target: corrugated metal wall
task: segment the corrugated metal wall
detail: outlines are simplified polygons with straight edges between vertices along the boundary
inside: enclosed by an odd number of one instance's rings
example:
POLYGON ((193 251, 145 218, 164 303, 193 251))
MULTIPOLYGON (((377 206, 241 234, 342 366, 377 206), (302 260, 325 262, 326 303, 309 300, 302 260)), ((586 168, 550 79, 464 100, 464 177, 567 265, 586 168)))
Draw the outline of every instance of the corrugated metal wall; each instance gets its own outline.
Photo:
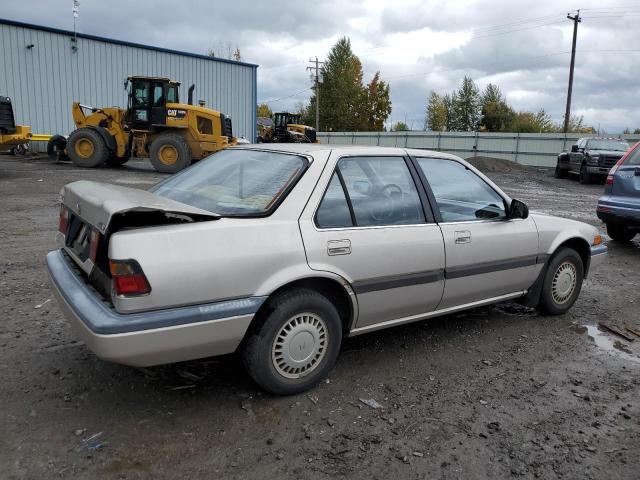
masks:
POLYGON ((17 124, 31 125, 34 133, 68 134, 74 127, 71 112, 72 101, 94 106, 126 106, 127 95, 123 83, 128 75, 143 75, 168 77, 181 82, 181 101, 186 103, 188 87, 195 82, 194 103, 204 99, 208 107, 218 110, 232 118, 234 135, 254 139, 256 126, 255 116, 256 102, 256 65, 223 61, 201 56, 185 54, 88 36, 78 36, 76 52, 72 51, 73 41, 69 32, 36 27, 0 19, 0 95, 8 95, 12 100, 17 124))
MULTIPOLYGON (((426 149, 450 153, 465 158, 478 155, 505 159, 528 165, 548 167, 556 166, 557 153, 568 150, 580 138, 588 135, 580 134, 498 133, 452 132, 430 132, 319 132, 317 136, 320 143, 351 145, 374 145, 394 147, 426 149)), ((623 135, 630 144, 640 141, 640 135, 623 135)))

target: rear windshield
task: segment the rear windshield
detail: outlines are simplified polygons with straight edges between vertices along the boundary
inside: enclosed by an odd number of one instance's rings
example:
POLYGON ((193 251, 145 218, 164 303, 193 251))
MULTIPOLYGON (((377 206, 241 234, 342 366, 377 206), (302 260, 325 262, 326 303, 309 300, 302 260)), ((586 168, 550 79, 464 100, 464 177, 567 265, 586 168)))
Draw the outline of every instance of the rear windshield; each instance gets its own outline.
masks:
POLYGON ((626 165, 640 166, 640 146, 638 146, 633 150, 635 151, 631 152, 624 162, 625 166, 626 165))
POLYGON ((302 174, 308 163, 304 157, 273 152, 228 149, 216 153, 149 189, 154 193, 174 200, 224 216, 262 216, 270 213, 302 174))
POLYGON ((614 140, 596 139, 594 140, 589 140, 587 148, 593 150, 625 151, 629 149, 629 144, 626 142, 614 140))

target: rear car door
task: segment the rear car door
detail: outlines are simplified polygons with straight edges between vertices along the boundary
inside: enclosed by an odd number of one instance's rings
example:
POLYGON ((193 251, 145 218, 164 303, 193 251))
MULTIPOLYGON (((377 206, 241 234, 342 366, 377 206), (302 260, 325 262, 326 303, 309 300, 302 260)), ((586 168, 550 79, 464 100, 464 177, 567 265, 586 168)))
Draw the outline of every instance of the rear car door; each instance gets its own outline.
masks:
POLYGON ((640 223, 640 146, 636 146, 616 169, 613 175, 613 181, 611 187, 611 196, 613 201, 619 204, 618 208, 626 208, 628 216, 636 219, 640 223))
POLYGON ((366 328, 383 322, 405 319, 433 311, 441 300, 443 289, 444 250, 442 234, 426 204, 427 200, 424 192, 416 187, 417 173, 407 158, 400 156, 353 156, 339 157, 333 152, 326 169, 300 220, 300 225, 308 263, 312 269, 332 272, 341 276, 351 284, 356 295, 359 313, 355 328, 366 328))
POLYGON ((444 296, 438 309, 443 309, 509 295, 528 289, 534 282, 540 269, 538 262, 538 232, 533 219, 508 219, 506 215, 506 201, 497 190, 464 164, 455 160, 437 158, 419 157, 415 159, 429 188, 433 203, 437 205, 437 215, 444 239, 446 259, 444 296))

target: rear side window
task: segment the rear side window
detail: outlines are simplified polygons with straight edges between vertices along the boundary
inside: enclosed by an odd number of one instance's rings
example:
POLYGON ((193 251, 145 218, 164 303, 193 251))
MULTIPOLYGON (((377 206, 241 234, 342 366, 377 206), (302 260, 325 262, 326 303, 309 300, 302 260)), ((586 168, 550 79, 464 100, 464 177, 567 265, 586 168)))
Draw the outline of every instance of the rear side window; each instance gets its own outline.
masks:
POLYGON ((334 173, 323 199, 318 209, 316 216, 316 223, 321 228, 339 228, 352 227, 353 225, 347 200, 338 175, 334 173))
POLYGON ((626 159, 623 165, 640 166, 640 146, 637 146, 629 155, 626 159))
POLYGON ((319 227, 329 227, 321 224, 323 221, 333 225, 365 227, 376 226, 409 225, 425 223, 424 211, 415 184, 403 157, 349 157, 339 160, 337 167, 339 174, 335 173, 319 209, 316 219, 319 227), (346 201, 348 210, 343 209, 346 201), (340 175, 344 184, 344 190, 340 179, 340 175))

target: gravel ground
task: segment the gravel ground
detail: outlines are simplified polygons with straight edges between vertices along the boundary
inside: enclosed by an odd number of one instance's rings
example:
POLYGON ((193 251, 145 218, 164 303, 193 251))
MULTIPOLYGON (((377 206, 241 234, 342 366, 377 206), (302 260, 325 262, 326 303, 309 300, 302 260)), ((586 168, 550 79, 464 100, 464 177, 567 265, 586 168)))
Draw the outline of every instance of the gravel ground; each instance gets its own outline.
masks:
MULTIPOLYGON (((338 478, 580 478, 637 478, 640 467, 640 338, 631 343, 596 328, 598 321, 639 324, 640 242, 623 245, 611 243, 608 262, 589 277, 574 308, 565 316, 550 318, 510 303, 417 323, 346 340, 337 364, 327 381, 304 395, 277 399, 261 392, 245 374, 236 355, 147 369, 136 369, 100 361, 76 340, 53 298, 46 280, 43 257, 53 247, 57 222, 57 194, 64 183, 80 179, 93 179, 144 188, 163 178, 142 161, 133 161, 122 169, 83 170, 41 159, 19 159, 0 155, 0 312, 3 318, 0 327, 0 478, 338 478), (383 408, 371 408, 360 399, 377 401, 383 408)), ((530 170, 488 174, 511 195, 528 203, 530 208, 599 225, 594 206, 603 186, 583 186, 573 181, 553 179, 547 172, 530 170)))

